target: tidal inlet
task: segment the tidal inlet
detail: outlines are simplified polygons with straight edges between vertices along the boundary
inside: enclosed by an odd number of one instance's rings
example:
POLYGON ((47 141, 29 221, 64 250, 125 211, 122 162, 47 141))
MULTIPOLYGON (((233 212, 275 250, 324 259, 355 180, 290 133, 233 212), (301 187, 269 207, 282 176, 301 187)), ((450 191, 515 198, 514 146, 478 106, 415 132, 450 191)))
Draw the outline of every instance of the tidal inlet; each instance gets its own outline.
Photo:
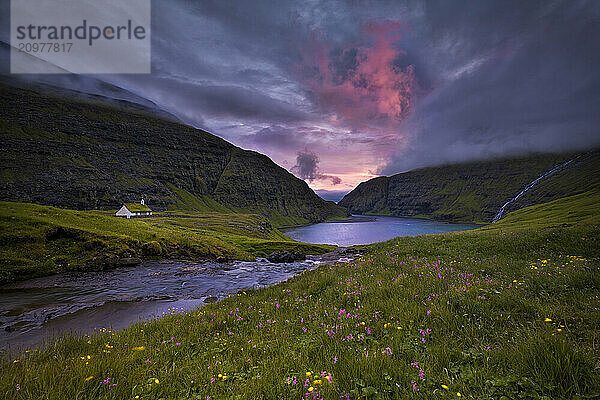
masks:
POLYGON ((230 1, 73 0, 47 1, 0 1, 0 295, 0 398, 69 400, 174 399, 484 399, 600 399, 600 58, 600 8, 595 1, 375 1, 230 1))

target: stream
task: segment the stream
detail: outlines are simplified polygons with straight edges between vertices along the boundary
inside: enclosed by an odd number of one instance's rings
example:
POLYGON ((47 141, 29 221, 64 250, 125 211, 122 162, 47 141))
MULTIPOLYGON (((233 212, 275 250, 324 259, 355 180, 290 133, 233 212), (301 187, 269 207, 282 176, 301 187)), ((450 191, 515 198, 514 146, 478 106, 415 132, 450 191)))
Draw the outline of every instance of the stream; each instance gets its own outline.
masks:
POLYGON ((12 352, 32 346, 66 333, 90 334, 108 329, 124 328, 138 321, 190 310, 246 289, 268 286, 288 279, 305 270, 316 268, 321 261, 319 256, 300 262, 275 264, 260 258, 254 262, 236 262, 221 264, 211 262, 199 263, 179 261, 151 261, 138 266, 98 272, 65 273, 6 285, 0 288, 0 352, 12 352))

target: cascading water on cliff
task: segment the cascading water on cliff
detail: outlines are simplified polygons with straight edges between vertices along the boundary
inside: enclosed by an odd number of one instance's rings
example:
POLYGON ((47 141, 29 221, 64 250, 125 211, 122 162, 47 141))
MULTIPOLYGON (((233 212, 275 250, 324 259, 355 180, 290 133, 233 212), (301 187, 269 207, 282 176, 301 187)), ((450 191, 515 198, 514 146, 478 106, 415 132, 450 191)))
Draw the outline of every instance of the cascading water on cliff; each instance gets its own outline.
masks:
POLYGON ((542 180, 548 177, 565 168, 574 161, 581 157, 579 154, 578 156, 563 163, 553 167, 531 182, 515 196, 511 199, 506 202, 500 209, 492 221, 494 223, 501 219, 507 207, 536 185, 542 180))

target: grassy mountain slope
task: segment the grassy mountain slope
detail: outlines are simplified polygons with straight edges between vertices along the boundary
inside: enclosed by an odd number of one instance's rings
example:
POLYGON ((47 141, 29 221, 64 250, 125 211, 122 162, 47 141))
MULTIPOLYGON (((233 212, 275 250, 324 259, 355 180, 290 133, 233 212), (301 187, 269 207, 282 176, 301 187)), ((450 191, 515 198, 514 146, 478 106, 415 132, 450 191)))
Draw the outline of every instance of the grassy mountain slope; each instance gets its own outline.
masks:
POLYGON ((76 211, 23 203, 0 202, 0 284, 64 271, 112 268, 132 258, 151 259, 164 258, 224 260, 228 259, 245 260, 252 259, 256 256, 264 256, 275 250, 283 249, 312 254, 318 254, 330 250, 332 246, 311 245, 292 241, 272 226, 269 220, 261 215, 206 213, 168 213, 147 218, 129 220, 115 217, 109 213, 97 211, 76 211))
POLYGON ((321 221, 346 215, 345 210, 318 197, 305 183, 274 163, 264 155, 240 149, 209 133, 143 112, 54 95, 38 88, 18 88, 0 83, 0 138, 2 142, 0 182, 0 200, 27 202, 76 209, 117 209, 121 203, 139 201, 142 195, 154 210, 163 210, 180 206, 187 210, 227 212, 245 211, 262 213, 279 225, 290 225, 321 221))
POLYGON ((0 394, 14 399, 47 398, 57 399, 192 398, 270 399, 275 398, 372 399, 546 399, 591 399, 600 396, 600 272, 598 268, 600 249, 600 190, 591 191, 512 213, 503 221, 473 231, 399 238, 365 248, 365 256, 355 262, 323 266, 275 286, 240 294, 192 312, 176 314, 157 321, 135 325, 121 332, 100 334, 87 338, 65 338, 39 351, 29 351, 0 364, 0 394))
POLYGON ((353 213, 377 214, 399 216, 418 216, 444 220, 483 222, 491 221, 503 204, 515 196, 529 183, 554 166, 576 157, 580 156, 566 168, 544 180, 508 207, 507 212, 528 206, 583 192, 600 183, 600 150, 588 153, 542 154, 526 157, 474 162, 436 167, 424 168, 387 177, 378 177, 362 183, 339 202, 353 213))

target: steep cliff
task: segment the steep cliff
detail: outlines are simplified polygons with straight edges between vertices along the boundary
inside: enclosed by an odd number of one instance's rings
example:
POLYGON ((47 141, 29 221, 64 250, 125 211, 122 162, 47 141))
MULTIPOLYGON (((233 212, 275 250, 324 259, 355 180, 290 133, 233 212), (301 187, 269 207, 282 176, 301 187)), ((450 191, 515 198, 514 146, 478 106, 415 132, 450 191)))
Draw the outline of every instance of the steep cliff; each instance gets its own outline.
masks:
POLYGON ((541 154, 524 157, 473 162, 419 169, 387 177, 378 177, 362 183, 343 198, 339 205, 346 207, 352 213, 374 214, 398 216, 414 216, 453 221, 490 222, 505 203, 514 197, 526 186, 551 168, 567 161, 574 160, 554 174, 540 181, 507 207, 506 212, 580 193, 600 184, 600 150, 583 153, 541 154))
POLYGON ((0 135, 1 145, 0 200, 26 202, 76 209, 116 209, 124 202, 138 201, 143 196, 154 210, 178 209, 227 212, 256 212, 267 216, 278 226, 315 222, 346 215, 346 211, 333 203, 322 200, 305 183, 261 154, 243 150, 209 133, 133 107, 125 107, 55 94, 44 88, 32 87, 22 88, 0 83, 0 135))

